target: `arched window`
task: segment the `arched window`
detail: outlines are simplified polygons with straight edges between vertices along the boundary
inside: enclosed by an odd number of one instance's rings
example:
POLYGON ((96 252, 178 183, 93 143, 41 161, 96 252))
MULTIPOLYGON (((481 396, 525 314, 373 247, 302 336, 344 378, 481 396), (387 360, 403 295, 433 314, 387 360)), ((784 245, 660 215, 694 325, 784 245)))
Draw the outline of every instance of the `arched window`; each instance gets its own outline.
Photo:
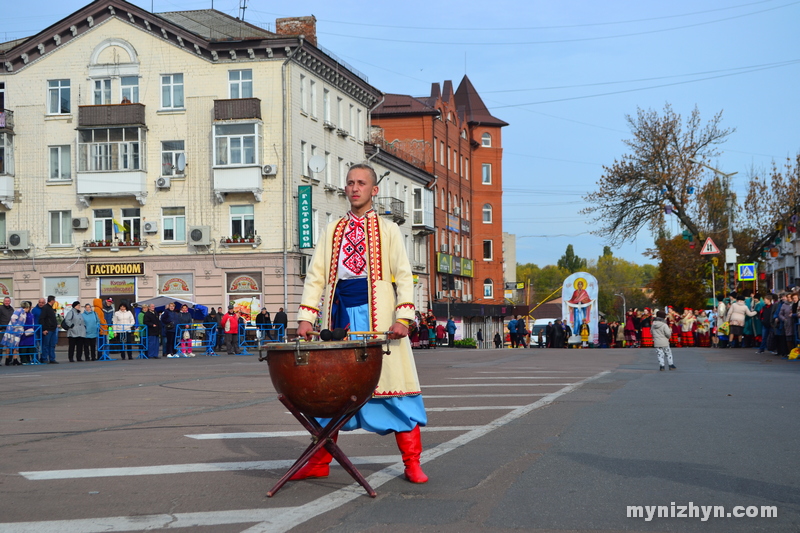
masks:
POLYGON ((492 223, 492 208, 491 204, 486 203, 488 204, 484 204, 482 211, 483 215, 483 223, 492 223))
POLYGON ((488 278, 484 280, 484 297, 487 298, 493 298, 493 285, 492 280, 488 278))
POLYGON ((491 147, 492 145, 492 138, 490 133, 487 132, 482 134, 482 143, 481 143, 483 147, 491 147))

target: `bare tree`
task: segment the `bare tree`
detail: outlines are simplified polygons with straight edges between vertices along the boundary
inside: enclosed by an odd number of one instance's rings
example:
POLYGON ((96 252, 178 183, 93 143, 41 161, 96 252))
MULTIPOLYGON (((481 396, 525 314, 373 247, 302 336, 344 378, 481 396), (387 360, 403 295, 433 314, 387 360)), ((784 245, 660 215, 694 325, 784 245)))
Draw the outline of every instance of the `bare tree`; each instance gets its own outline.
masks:
POLYGON ((680 115, 674 112, 670 105, 666 104, 662 115, 655 111, 638 108, 636 116, 625 116, 634 138, 623 141, 632 151, 608 167, 604 166, 604 173, 598 182, 598 190, 583 197, 590 205, 581 212, 593 216, 598 227, 593 233, 604 238, 614 246, 634 239, 640 229, 647 227, 655 236, 664 225, 666 213, 674 214, 686 229, 698 240, 707 229, 703 224, 708 222, 706 209, 712 204, 718 209, 719 198, 714 198, 719 187, 710 184, 714 178, 704 173, 702 166, 692 163, 688 159, 708 160, 720 154, 717 148, 735 129, 721 128, 722 112, 717 113, 706 125, 702 124, 699 110, 695 108, 684 124, 680 115), (704 201, 699 201, 700 193, 712 194, 704 201))

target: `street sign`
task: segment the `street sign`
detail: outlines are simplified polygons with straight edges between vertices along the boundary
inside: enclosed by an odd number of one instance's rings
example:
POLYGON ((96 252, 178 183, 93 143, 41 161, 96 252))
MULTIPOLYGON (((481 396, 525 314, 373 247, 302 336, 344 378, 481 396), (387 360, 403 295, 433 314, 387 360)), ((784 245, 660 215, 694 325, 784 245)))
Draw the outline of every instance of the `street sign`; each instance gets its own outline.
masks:
POLYGON ((756 279, 755 274, 756 270, 755 263, 743 263, 741 264, 737 264, 738 280, 741 281, 753 281, 756 279))
POLYGON ((719 249, 710 237, 708 237, 705 242, 700 252, 701 255, 713 255, 721 253, 719 249))

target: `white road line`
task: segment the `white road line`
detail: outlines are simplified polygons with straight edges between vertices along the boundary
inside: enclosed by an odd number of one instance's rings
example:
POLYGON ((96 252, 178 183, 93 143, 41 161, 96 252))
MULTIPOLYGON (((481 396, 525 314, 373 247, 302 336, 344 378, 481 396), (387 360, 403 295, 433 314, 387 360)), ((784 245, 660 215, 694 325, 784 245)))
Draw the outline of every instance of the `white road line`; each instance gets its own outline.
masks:
POLYGON ((430 388, 452 388, 475 387, 514 387, 537 386, 567 386, 572 384, 570 383, 515 383, 511 384, 491 383, 465 383, 463 384, 446 384, 422 385, 423 390, 430 388))
MULTIPOLYGON (((283 533, 313 518, 364 496, 364 490, 356 482, 301 506, 273 509, 259 509, 141 516, 131 517, 114 517, 0 524, 0 533, 101 533, 130 531, 159 528, 199 527, 209 525, 235 524, 261 521, 256 525, 249 528, 241 533, 283 533)), ((451 440, 423 452, 420 460, 423 464, 461 447, 539 408, 551 403, 561 396, 609 373, 605 371, 575 383, 569 384, 531 404, 519 408, 485 425, 471 430, 451 440)), ((367 479, 372 487, 376 489, 402 475, 403 463, 392 456, 393 464, 371 475, 367 479)), ((258 463, 266 464, 274 461, 263 461, 258 463)), ((102 470, 123 470, 119 469, 97 469, 102 470)), ((377 458, 369 458, 374 463, 377 458)))
POLYGON ((495 380, 514 379, 584 379, 586 376, 510 376, 492 377, 481 376, 477 377, 451 377, 446 379, 459 380, 467 380, 486 379, 490 380, 497 379, 495 380))
MULTIPOLYGON (((271 460, 269 461, 229 462, 221 463, 202 463, 136 467, 125 467, 63 470, 20 472, 22 476, 31 481, 89 478, 175 474, 206 472, 223 472, 257 470, 287 470, 296 460, 271 460)), ((369 456, 365 457, 350 458, 354 464, 389 464, 397 461, 397 456, 369 456)))
MULTIPOLYGON (((511 368, 501 371, 479 371, 475 373, 480 374, 504 374, 509 372, 522 373, 528 372, 533 373, 556 373, 560 374, 573 373, 579 373, 580 371, 571 370, 569 371, 542 370, 531 369, 529 368, 523 369, 518 369, 511 368)), ((583 378, 590 377, 588 376, 583 376, 583 378)))
MULTIPOLYGON (((289 509, 276 520, 262 523, 247 529, 240 533, 283 533, 309 520, 326 512, 337 508, 355 499, 363 496, 363 489, 356 483, 303 505, 289 509)), ((577 389, 587 383, 610 373, 610 371, 603 371, 593 376, 567 386, 533 403, 505 415, 483 426, 423 452, 420 460, 423 464, 469 443, 525 415, 534 410, 549 404, 561 396, 577 389)), ((367 477, 369 484, 375 489, 403 474, 401 461, 367 477)))
POLYGON ((517 393, 495 394, 473 394, 451 395, 432 395, 426 394, 423 396, 425 400, 431 399, 454 398, 495 398, 518 397, 546 396, 546 393, 534 393, 517 393))
POLYGON ((519 408, 524 406, 517 405, 512 406, 478 406, 456 407, 447 407, 435 408, 427 407, 424 409, 428 412, 439 412, 462 411, 472 411, 495 410, 511 410, 519 408))
MULTIPOLYGON (((242 439, 255 438, 280 438, 301 436, 308 437, 309 433, 306 431, 278 431, 274 432, 253 432, 231 433, 191 434, 184 436, 198 440, 242 439)), ((438 426, 434 427, 421 427, 421 432, 463 431, 469 431, 481 426, 438 426)), ((349 436, 356 435, 375 435, 374 433, 363 430, 355 430, 344 433, 349 436)))

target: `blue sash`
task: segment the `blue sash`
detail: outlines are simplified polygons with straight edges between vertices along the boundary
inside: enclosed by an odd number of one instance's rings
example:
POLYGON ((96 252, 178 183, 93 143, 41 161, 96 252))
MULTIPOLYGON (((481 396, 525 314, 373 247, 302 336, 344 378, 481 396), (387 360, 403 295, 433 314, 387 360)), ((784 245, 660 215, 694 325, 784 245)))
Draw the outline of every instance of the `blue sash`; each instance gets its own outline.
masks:
POLYGON ((367 278, 353 278, 339 281, 336 286, 331 311, 331 329, 340 328, 348 328, 352 330, 359 331, 358 327, 354 328, 347 310, 353 308, 364 306, 368 303, 368 282, 367 278))

